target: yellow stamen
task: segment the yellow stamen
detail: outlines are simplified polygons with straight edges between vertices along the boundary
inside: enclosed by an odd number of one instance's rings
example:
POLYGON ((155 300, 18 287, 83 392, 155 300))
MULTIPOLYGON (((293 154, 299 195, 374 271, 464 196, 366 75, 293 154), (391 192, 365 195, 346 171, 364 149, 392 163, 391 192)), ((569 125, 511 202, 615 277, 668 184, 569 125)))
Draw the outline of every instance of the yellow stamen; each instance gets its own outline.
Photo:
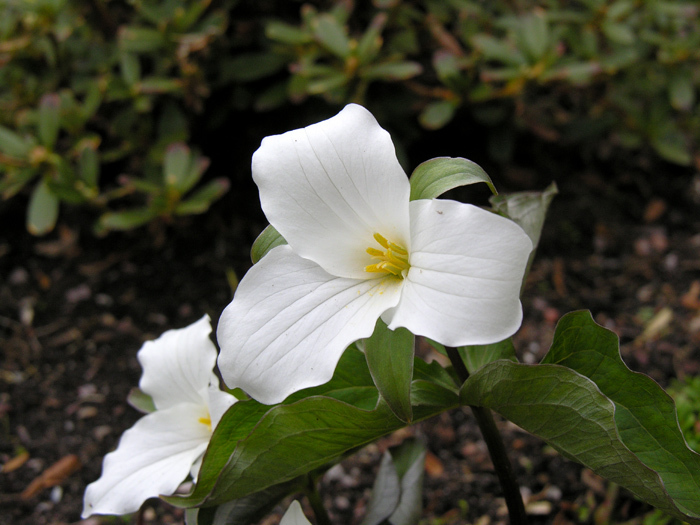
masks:
POLYGON ((401 278, 405 277, 410 266, 407 250, 401 246, 389 241, 378 233, 374 233, 374 238, 380 246, 384 247, 384 251, 371 247, 367 248, 366 252, 375 259, 379 259, 380 262, 365 267, 365 271, 372 273, 386 273, 394 275, 401 278))
POLYGON ((210 431, 212 430, 211 419, 210 415, 205 416, 207 417, 199 417, 198 422, 208 427, 210 431))

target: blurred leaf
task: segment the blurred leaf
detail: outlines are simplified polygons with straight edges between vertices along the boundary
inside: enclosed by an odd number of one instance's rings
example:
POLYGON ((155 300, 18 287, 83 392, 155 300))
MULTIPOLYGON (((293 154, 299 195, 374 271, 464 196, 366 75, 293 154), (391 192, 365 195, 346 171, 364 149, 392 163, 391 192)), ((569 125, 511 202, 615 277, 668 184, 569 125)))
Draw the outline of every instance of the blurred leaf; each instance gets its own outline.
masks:
POLYGON ((100 167, 98 155, 95 149, 86 146, 81 150, 78 162, 78 168, 80 177, 89 188, 97 188, 100 167))
POLYGON ((440 129, 452 120, 453 117, 456 110, 456 106, 455 102, 444 100, 431 102, 425 106, 419 115, 418 119, 420 123, 424 128, 432 130, 440 129))
POLYGON ((274 247, 287 244, 285 239, 279 234, 275 228, 270 225, 268 225, 255 240, 251 249, 251 259, 254 265, 255 264, 274 247))
POLYGON ((141 80, 141 70, 140 61, 136 53, 123 51, 119 53, 120 69, 123 79, 128 86, 134 86, 141 80))
POLYGON ((384 13, 378 13, 372 20, 369 26, 358 42, 356 50, 356 54, 361 64, 371 63, 377 55, 382 46, 382 41, 381 34, 387 22, 388 16, 384 13))
POLYGON ((55 226, 58 217, 59 209, 59 200, 51 191, 46 181, 42 179, 35 187, 30 198, 27 214, 27 230, 33 235, 43 235, 51 231, 55 226))
POLYGON ((692 109, 695 103, 695 88, 693 81, 692 73, 686 69, 680 69, 671 75, 669 83, 669 97, 671 105, 675 110, 688 111, 692 109))
POLYGON ((398 62, 387 62, 374 65, 363 68, 361 74, 362 78, 370 80, 378 79, 390 81, 405 80, 420 74, 422 71, 422 67, 418 62, 404 61, 398 62))
POLYGON ((345 59, 349 57, 351 52, 350 42, 347 35, 347 31, 331 14, 321 14, 316 19, 314 30, 314 34, 319 43, 321 44, 338 57, 345 59))
POLYGON ((611 40, 619 44, 630 45, 635 42, 635 36, 633 30, 627 25, 623 23, 618 23, 607 20, 603 22, 602 27, 603 33, 611 40))
POLYGON ((166 149, 163 165, 163 179, 166 185, 176 189, 181 193, 187 192, 187 187, 192 159, 190 148, 185 144, 181 142, 177 142, 169 145, 166 149))
POLYGON ((398 505, 401 494, 401 486, 400 479, 397 473, 390 453, 387 450, 383 455, 381 461, 372 490, 372 494, 366 510, 364 518, 360 525, 380 525, 392 514, 398 505))
POLYGON ((538 12, 535 12, 519 17, 519 23, 517 27, 517 34, 519 45, 519 49, 522 49, 529 58, 532 64, 542 60, 549 50, 550 42, 549 26, 543 14, 538 12))
POLYGON ((265 27, 265 34, 268 39, 275 41, 293 45, 307 44, 313 41, 313 36, 305 30, 299 28, 285 23, 278 20, 270 20, 265 27))
POLYGON ((129 230, 137 228, 149 222, 157 217, 157 212, 149 208, 143 208, 116 212, 107 212, 100 217, 97 224, 98 231, 119 230, 129 230))
POLYGON ((674 125, 672 121, 668 121, 653 131, 651 138, 651 144, 660 156, 669 161, 684 166, 689 166, 692 162, 692 157, 686 136, 674 125))
POLYGON ((256 52, 254 53, 243 53, 220 63, 219 70, 220 77, 221 82, 228 82, 232 81, 241 82, 248 82, 267 77, 285 68, 287 64, 287 58, 282 55, 275 54, 268 52, 256 52))
POLYGON ((428 199, 435 198, 454 188, 478 183, 486 183, 493 193, 497 193, 496 189, 487 173, 477 164, 467 159, 447 157, 438 157, 421 163, 414 171, 410 178, 411 191, 409 200, 428 199))
POLYGON ((364 341, 364 348, 368 367, 374 382, 380 394, 397 417, 405 422, 410 423, 412 419, 412 412, 410 394, 413 375, 413 362, 415 350, 414 335, 403 327, 391 331, 383 321, 379 319, 372 335, 364 341))
POLYGON ((0 126, 0 151, 10 156, 18 158, 23 158, 27 157, 34 144, 31 140, 26 140, 15 132, 1 125, 0 126))
POLYGON ((118 36, 120 49, 129 52, 140 53, 156 51, 165 46, 166 43, 165 34, 159 30, 150 28, 133 26, 122 26, 119 30, 118 36))
POLYGON ((473 45, 482 53, 487 60, 494 60, 506 64, 516 66, 526 65, 527 61, 521 52, 513 46, 490 35, 481 33, 473 36, 472 41, 473 45))
POLYGON ((225 178, 219 178, 211 181, 200 189, 195 192, 192 196, 181 202, 176 206, 175 213, 178 215, 185 215, 198 214, 206 212, 214 202, 223 196, 228 190, 230 186, 229 180, 225 178))
POLYGON ((149 94, 160 94, 178 92, 182 91, 182 81, 179 79, 167 78, 149 77, 144 79, 137 84, 137 88, 140 93, 149 94))
POLYGON ((54 93, 50 93, 43 96, 40 103, 39 110, 39 118, 38 133, 41 144, 50 150, 53 149, 58 136, 60 124, 60 97, 54 93))
POLYGON ((309 94, 326 94, 331 91, 346 85, 349 80, 348 76, 343 72, 336 72, 326 77, 312 80, 308 82, 306 89, 309 94))
POLYGON ((417 525, 420 521, 422 510, 422 498, 426 451, 425 445, 416 439, 407 439, 398 447, 390 450, 397 472, 401 480, 401 494, 399 504, 388 520, 391 525, 417 525))

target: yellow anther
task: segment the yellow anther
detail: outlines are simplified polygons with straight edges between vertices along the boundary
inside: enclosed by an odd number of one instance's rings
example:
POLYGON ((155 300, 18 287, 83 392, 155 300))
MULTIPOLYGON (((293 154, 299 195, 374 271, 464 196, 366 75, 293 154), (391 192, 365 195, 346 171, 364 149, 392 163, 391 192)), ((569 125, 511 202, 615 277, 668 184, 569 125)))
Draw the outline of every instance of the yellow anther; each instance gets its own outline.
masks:
POLYGON ((366 252, 375 259, 379 259, 380 262, 365 267, 365 271, 372 273, 386 273, 394 275, 401 278, 405 277, 410 267, 407 250, 401 246, 389 241, 380 234, 374 233, 374 239, 386 250, 384 251, 371 247, 367 248, 366 252))
POLYGON ((207 426, 209 429, 210 431, 212 428, 211 419, 209 415, 205 416, 207 417, 202 417, 198 418, 198 422, 202 424, 207 426))

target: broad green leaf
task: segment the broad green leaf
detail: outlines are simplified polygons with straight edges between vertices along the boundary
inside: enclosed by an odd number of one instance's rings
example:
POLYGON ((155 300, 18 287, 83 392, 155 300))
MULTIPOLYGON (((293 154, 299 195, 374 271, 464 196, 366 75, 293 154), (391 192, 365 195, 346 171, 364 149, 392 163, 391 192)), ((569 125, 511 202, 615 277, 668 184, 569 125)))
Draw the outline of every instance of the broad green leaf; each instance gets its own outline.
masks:
POLYGON ((253 243, 251 250, 251 259, 254 265, 265 255, 276 246, 287 244, 286 240, 279 234, 275 228, 270 225, 268 225, 260 234, 253 243))
POLYGON ((230 186, 229 180, 224 178, 219 178, 211 181, 198 190, 190 197, 179 203, 175 209, 176 215, 186 215, 205 213, 213 203, 224 195, 228 190, 230 186))
POLYGON ((344 59, 350 56, 351 50, 350 42, 347 35, 347 31, 331 14, 322 14, 317 17, 314 32, 316 39, 325 47, 335 55, 344 59))
POLYGON ((667 491, 684 514, 700 519, 700 455, 689 449, 683 437, 678 424, 674 402, 657 383, 647 376, 629 370, 622 360, 619 351, 619 341, 617 335, 595 323, 589 312, 576 312, 567 315, 561 319, 556 328, 553 344, 542 362, 566 366, 590 379, 615 404, 615 421, 622 441, 645 465, 658 473, 667 491))
POLYGON ((553 182, 542 192, 522 192, 504 195, 491 196, 490 201, 495 211, 509 218, 521 226, 530 238, 533 244, 533 252, 537 248, 549 205, 558 192, 557 185, 553 182))
POLYGON ((50 189, 46 180, 42 179, 35 187, 30 198, 27 214, 26 228, 33 235, 42 235, 52 230, 55 226, 58 217, 59 209, 59 199, 50 189))
POLYGON ((38 134, 41 144, 50 150, 53 149, 58 136, 60 124, 60 112, 61 98, 55 93, 44 94, 40 102, 39 113, 38 134))
POLYGON ((0 152, 13 157, 22 158, 26 157, 29 153, 33 146, 32 141, 24 139, 23 137, 11 130, 1 125, 0 126, 0 152))
MULTIPOLYGON (((252 400, 237 403, 227 411, 214 432, 200 472, 200 476, 194 491, 190 496, 165 498, 170 502, 180 506, 219 504, 257 492, 278 483, 283 483, 321 467, 339 461, 347 453, 397 429, 404 427, 405 423, 395 417, 384 401, 375 402, 379 398, 376 388, 365 385, 371 380, 365 364, 364 372, 356 367, 365 358, 359 351, 351 347, 344 355, 333 379, 328 384, 293 395, 284 404, 269 407, 252 400), (361 395, 362 407, 329 396, 333 395, 349 399, 348 392, 355 389, 366 394, 361 395), (367 392, 372 391, 376 407, 365 409, 367 392), (344 360, 351 362, 352 366, 343 365, 344 360), (323 395, 308 395, 320 392, 325 388, 323 395)), ((411 395, 415 422, 457 406, 458 398, 453 391, 428 381, 418 380, 413 382, 411 395)))
POLYGON ((153 412, 156 410, 152 397, 141 390, 140 388, 134 387, 130 391, 127 397, 127 403, 135 409, 145 414, 153 412))
POLYGON ((414 171, 410 178, 411 191, 409 200, 428 199, 435 198, 454 188, 481 182, 486 183, 494 194, 498 194, 489 176, 482 168, 472 161, 462 158, 438 157, 421 163, 414 171))
POLYGON ((415 347, 413 334, 404 328, 389 330, 384 322, 378 319, 373 335, 364 341, 365 353, 369 369, 375 384, 381 395, 396 416, 403 421, 410 423, 412 418, 411 400, 410 395, 415 347))
POLYGON ((510 338, 500 342, 486 345, 463 346, 458 348, 460 354, 469 372, 473 373, 483 366, 491 362, 501 359, 505 359, 517 362, 514 345, 510 338))

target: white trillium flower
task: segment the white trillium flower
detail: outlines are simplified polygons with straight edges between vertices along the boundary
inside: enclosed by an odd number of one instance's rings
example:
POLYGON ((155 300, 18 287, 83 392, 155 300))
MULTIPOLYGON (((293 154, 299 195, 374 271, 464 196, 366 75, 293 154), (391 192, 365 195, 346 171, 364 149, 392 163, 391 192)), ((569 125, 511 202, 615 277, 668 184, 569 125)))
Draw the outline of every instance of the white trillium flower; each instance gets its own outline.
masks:
POLYGON ((519 328, 522 318, 519 290, 532 244, 526 233, 514 222, 474 206, 448 200, 434 199, 409 201, 410 184, 397 159, 391 137, 365 108, 351 103, 333 118, 301 129, 265 138, 251 160, 253 177, 259 189, 262 208, 269 222, 289 243, 272 249, 241 280, 234 298, 222 314, 216 334, 221 348, 219 367, 228 386, 239 387, 264 404, 278 403, 295 391, 328 382, 343 351, 353 342, 371 335, 380 316, 391 329, 401 327, 449 346, 487 344, 506 339, 519 328))
POLYGON ((235 397, 219 389, 219 380, 213 372, 217 351, 209 336, 211 329, 209 317, 205 317, 185 328, 166 331, 157 340, 144 343, 137 356, 143 370, 139 386, 141 390, 152 397, 156 410, 144 416, 122 435, 117 449, 104 457, 102 476, 86 488, 82 518, 95 514, 127 514, 137 511, 146 499, 162 495, 172 495, 189 474, 196 479, 203 455, 213 431, 225 411, 236 401, 235 397))

